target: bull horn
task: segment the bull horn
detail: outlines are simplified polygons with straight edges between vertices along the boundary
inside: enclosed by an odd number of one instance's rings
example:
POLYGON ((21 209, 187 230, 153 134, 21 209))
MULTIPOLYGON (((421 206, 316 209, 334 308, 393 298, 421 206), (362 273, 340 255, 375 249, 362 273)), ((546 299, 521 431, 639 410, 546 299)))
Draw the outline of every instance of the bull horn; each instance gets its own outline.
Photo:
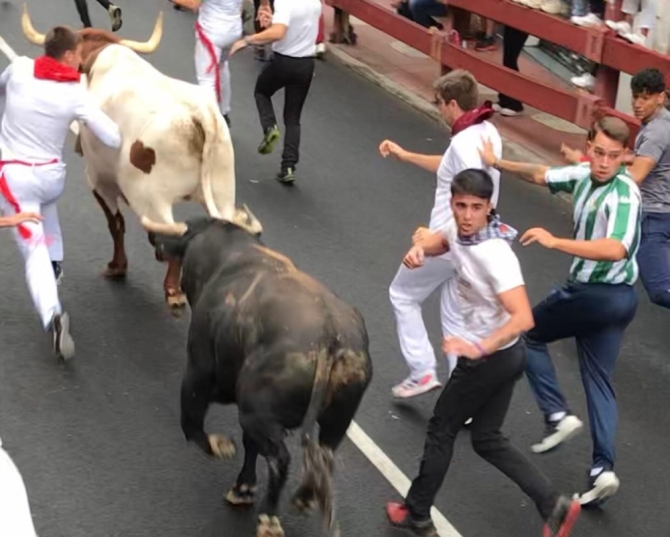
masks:
POLYGON ((142 225, 147 231, 164 235, 173 236, 182 236, 187 232, 188 228, 186 224, 181 222, 169 224, 157 223, 152 221, 146 217, 142 216, 141 221, 142 225))
POLYGON ((40 33, 36 31, 32 24, 28 11, 27 3, 24 3, 22 17, 21 16, 22 29, 27 39, 32 43, 40 46, 44 45, 45 39, 45 35, 40 33))
POLYGON ((119 43, 124 45, 138 53, 145 54, 153 53, 158 47, 162 39, 163 23, 163 12, 160 11, 157 18, 153 32, 149 40, 145 42, 140 42, 123 39, 119 43))

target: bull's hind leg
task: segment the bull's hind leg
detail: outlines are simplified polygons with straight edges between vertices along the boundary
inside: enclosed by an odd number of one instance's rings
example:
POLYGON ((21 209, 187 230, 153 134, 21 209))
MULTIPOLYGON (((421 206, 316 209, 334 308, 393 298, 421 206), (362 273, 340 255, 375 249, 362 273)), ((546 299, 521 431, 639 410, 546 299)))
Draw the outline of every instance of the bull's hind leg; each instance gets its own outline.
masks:
POLYGON ((254 502, 254 498, 257 487, 257 481, 256 466, 258 455, 258 449, 248 433, 243 433, 243 441, 245 452, 245 456, 243 468, 238 476, 236 483, 226 495, 226 500, 233 505, 250 505, 254 502))
POLYGON ((117 205, 105 200, 96 190, 93 190, 93 194, 96 200, 102 209, 108 222, 108 228, 112 237, 114 248, 113 258, 108 264, 102 275, 110 279, 121 279, 126 276, 128 263, 126 255, 124 242, 125 228, 125 221, 117 205), (110 208, 110 204, 115 210, 114 214, 110 208))
POLYGON ((269 486, 260 513, 256 537, 283 537, 284 533, 278 517, 278 506, 281 494, 287 479, 290 462, 290 455, 284 441, 284 428, 279 424, 257 416, 272 415, 272 411, 268 412, 257 412, 240 415, 240 422, 243 429, 257 447, 258 453, 267 460, 269 477, 269 486))

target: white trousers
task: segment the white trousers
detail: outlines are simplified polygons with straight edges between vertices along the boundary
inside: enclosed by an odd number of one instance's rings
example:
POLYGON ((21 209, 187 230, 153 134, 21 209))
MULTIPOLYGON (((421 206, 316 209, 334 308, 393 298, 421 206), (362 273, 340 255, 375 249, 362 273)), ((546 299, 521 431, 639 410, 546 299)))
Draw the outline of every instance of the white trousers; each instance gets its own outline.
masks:
POLYGON ((622 5, 622 12, 628 14, 635 16, 639 13, 638 24, 639 28, 644 28, 649 29, 653 27, 656 19, 656 0, 623 0, 622 5))
POLYGON ((231 110, 231 79, 228 59, 231 46, 242 37, 242 21, 240 15, 240 20, 229 24, 222 24, 217 32, 203 30, 212 45, 216 59, 212 58, 207 46, 201 40, 196 30, 195 40, 195 64, 197 81, 200 86, 208 87, 216 93, 216 85, 217 69, 221 82, 220 86, 221 92, 219 103, 223 114, 229 114, 231 110))
MULTIPOLYGON (((455 289, 454 268, 450 261, 441 257, 426 258, 423 267, 411 269, 401 265, 389 289, 389 294, 394 312, 401 351, 410 369, 412 378, 417 381, 428 372, 434 372, 436 368, 436 357, 422 317, 422 304, 432 292, 441 286, 441 325, 444 336, 460 334, 462 319, 455 306, 455 289)), ((448 356, 450 375, 456 365, 457 356, 448 356)))
MULTIPOLYGON (((0 172, 4 175, 5 183, 11 196, 18 205, 21 212, 33 212, 41 214, 44 218, 43 222, 22 224, 30 233, 30 237, 24 238, 16 227, 12 229, 13 236, 25 261, 26 281, 35 307, 40 316, 44 330, 48 328, 54 315, 62 312, 57 289, 57 285, 51 261, 63 261, 63 244, 56 203, 63 191, 65 179, 65 164, 60 163, 46 166, 29 166, 17 164, 6 165, 0 172)), ((0 208, 5 216, 16 214, 17 210, 5 195, 0 194, 0 208)))
POLYGON ((34 527, 27 494, 23 479, 17 467, 7 452, 3 448, 0 440, 0 537, 37 537, 34 527))

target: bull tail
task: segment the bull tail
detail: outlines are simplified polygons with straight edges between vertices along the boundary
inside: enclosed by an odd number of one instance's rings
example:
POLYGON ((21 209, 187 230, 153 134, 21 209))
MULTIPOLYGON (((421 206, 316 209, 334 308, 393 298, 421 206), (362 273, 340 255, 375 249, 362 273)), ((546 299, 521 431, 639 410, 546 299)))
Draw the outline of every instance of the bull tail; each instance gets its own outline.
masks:
POLYGON ((235 198, 235 169, 234 154, 229 132, 224 119, 218 110, 213 106, 203 105, 194 116, 194 122, 203 135, 201 177, 203 197, 209 215, 215 217, 229 220, 233 218, 235 198))
POLYGON ((314 437, 314 431, 317 420, 326 398, 331 373, 333 366, 335 353, 328 349, 317 354, 316 369, 310 402, 302 426, 303 463, 304 469, 303 483, 311 486, 323 515, 326 528, 331 528, 333 521, 333 497, 332 493, 333 453, 331 449, 320 444, 314 437))

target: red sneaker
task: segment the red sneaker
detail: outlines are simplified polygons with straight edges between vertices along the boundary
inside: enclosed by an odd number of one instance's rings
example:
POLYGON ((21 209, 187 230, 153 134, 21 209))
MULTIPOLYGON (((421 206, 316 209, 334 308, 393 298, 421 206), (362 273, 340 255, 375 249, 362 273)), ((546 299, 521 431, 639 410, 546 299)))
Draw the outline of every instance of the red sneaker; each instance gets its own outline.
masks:
POLYGON ((551 515, 547 520, 543 528, 543 537, 568 537, 578 517, 581 510, 581 506, 578 500, 572 500, 565 496, 560 496, 551 515))
POLYGON ((412 531, 416 535, 423 537, 433 537, 439 535, 430 518, 422 521, 415 520, 412 518, 408 509, 405 505, 397 502, 389 502, 386 506, 386 514, 390 521, 394 526, 412 531))

